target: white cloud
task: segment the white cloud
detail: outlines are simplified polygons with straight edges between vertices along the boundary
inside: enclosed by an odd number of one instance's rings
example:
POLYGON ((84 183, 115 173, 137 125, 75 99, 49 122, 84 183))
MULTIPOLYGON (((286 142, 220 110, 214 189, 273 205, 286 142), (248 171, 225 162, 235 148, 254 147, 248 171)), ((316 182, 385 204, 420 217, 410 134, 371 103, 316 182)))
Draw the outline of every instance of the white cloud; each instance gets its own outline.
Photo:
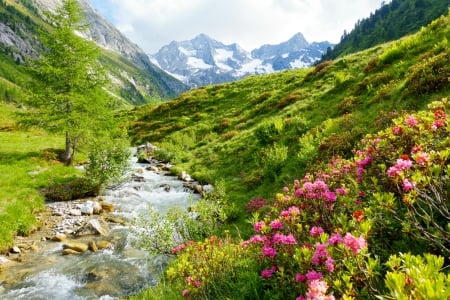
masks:
POLYGON ((162 47, 174 40, 178 41, 191 39, 200 33, 204 33, 226 44, 236 42, 248 51, 267 43, 274 44, 285 41, 298 32, 303 33, 309 42, 326 40, 337 43, 344 30, 350 31, 358 19, 366 18, 376 9, 380 7, 382 0, 207 0, 103 0, 101 6, 94 4, 100 12, 105 12, 112 22, 131 40, 139 45, 148 53, 154 53, 162 47))

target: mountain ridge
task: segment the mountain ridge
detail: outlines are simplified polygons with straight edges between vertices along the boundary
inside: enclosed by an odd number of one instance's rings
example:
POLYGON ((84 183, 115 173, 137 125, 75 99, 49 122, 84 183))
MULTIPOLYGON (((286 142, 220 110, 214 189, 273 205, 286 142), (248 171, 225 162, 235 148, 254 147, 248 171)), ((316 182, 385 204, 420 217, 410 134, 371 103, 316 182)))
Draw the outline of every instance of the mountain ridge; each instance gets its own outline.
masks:
POLYGON ((283 70, 310 66, 322 57, 329 47, 334 45, 326 41, 309 43, 299 31, 287 41, 275 45, 265 44, 258 48, 248 52, 236 43, 226 45, 202 32, 190 40, 174 41, 160 48, 158 52, 149 55, 151 62, 191 87, 195 87, 233 81, 253 74, 266 74, 283 70))

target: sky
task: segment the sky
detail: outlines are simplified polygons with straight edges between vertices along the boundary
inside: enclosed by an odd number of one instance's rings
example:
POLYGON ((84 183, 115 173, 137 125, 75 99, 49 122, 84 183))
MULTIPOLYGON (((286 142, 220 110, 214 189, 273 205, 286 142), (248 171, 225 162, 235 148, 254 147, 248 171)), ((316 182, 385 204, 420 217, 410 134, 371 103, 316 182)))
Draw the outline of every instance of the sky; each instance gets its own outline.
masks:
POLYGON ((382 0, 90 0, 92 5, 97 11, 114 25, 133 42, 137 44, 148 54, 154 54, 162 47, 173 41, 182 41, 192 39, 199 34, 203 33, 225 44, 237 43, 245 50, 250 51, 266 44, 277 44, 286 41, 300 31, 308 42, 328 41, 332 43, 338 43, 344 31, 351 31, 358 20, 368 17, 370 13, 381 7, 382 0))

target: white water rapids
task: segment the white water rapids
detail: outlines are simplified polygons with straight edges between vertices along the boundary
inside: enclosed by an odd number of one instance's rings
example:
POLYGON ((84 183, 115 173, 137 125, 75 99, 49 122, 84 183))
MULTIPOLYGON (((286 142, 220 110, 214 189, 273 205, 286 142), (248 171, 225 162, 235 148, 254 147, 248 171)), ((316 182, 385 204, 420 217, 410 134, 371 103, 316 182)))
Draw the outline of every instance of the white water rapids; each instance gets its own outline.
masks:
MULTIPOLYGON (((87 251, 80 255, 62 255, 61 243, 47 241, 45 246, 37 251, 29 253, 26 262, 11 267, 7 270, 8 274, 0 285, 0 299, 10 300, 23 299, 29 300, 34 299, 56 300, 65 299, 117 299, 134 293, 144 288, 155 284, 159 274, 164 270, 167 264, 167 257, 161 256, 150 256, 142 250, 133 248, 130 242, 130 234, 128 226, 114 225, 106 238, 111 242, 114 248, 95 252, 87 251)), ((114 215, 129 220, 147 211, 150 204, 159 212, 163 212, 172 206, 185 207, 200 196, 183 187, 183 182, 174 177, 145 170, 148 164, 140 164, 133 158, 132 170, 142 169, 143 180, 127 182, 118 189, 114 190, 106 190, 102 196, 106 201, 115 205, 114 215)))

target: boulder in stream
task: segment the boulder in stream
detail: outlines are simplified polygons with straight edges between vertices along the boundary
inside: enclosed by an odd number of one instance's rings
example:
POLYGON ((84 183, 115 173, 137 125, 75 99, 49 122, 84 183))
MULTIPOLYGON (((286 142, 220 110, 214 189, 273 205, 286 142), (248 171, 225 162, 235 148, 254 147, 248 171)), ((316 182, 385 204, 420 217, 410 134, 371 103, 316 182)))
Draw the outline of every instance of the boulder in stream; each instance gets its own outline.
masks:
MULTIPOLYGON (((65 250, 69 249, 74 251, 80 253, 84 252, 88 250, 88 245, 84 243, 70 241, 63 243, 63 249, 65 250)), ((75 254, 73 253, 67 253, 70 254, 75 254)))
POLYGON ((73 232, 74 237, 75 236, 96 235, 106 235, 108 231, 104 228, 105 224, 101 224, 101 222, 97 219, 91 219, 88 221, 79 228, 73 232))

